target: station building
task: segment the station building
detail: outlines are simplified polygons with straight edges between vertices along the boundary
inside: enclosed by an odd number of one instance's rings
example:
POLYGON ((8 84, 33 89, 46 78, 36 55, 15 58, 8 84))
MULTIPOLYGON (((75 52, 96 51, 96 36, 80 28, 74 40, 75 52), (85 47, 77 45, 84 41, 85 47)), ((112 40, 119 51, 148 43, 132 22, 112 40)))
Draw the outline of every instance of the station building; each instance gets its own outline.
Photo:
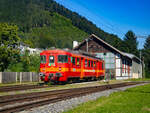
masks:
POLYGON ((109 75, 111 78, 120 79, 140 78, 142 78, 143 69, 143 65, 140 59, 134 55, 129 53, 125 53, 112 46, 103 40, 96 36, 96 35, 93 34, 91 35, 80 43, 75 42, 75 44, 73 48, 73 50, 82 51, 88 52, 94 55, 99 58, 103 59, 105 62, 105 66, 106 72, 105 70, 105 75, 109 75))

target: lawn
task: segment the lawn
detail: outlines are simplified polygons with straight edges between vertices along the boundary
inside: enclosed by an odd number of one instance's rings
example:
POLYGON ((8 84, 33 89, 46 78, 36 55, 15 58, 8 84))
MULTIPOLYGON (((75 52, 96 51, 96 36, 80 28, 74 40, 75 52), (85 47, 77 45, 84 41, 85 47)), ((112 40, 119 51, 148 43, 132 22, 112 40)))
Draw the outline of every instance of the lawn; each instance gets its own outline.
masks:
POLYGON ((95 101, 90 101, 86 103, 84 103, 78 106, 78 107, 68 111, 65 113, 150 113, 150 84, 147 85, 141 86, 139 86, 134 88, 130 88, 125 91, 117 92, 111 94, 110 96, 106 97, 102 97, 98 99, 95 101))
POLYGON ((37 82, 23 82, 21 83, 19 82, 15 83, 0 83, 0 87, 7 86, 20 85, 37 85, 39 83, 37 82))
POLYGON ((136 79, 128 79, 124 81, 150 81, 150 78, 140 78, 136 79))

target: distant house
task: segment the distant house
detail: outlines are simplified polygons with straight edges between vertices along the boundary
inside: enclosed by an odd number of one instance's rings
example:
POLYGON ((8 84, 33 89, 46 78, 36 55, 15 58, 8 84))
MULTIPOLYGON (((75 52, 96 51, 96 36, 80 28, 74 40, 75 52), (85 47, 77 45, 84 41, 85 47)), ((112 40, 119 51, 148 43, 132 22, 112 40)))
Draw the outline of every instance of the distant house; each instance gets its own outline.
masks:
POLYGON ((30 55, 33 54, 40 54, 40 53, 42 50, 38 48, 31 48, 26 45, 22 43, 21 43, 19 47, 17 47, 21 50, 20 51, 22 55, 25 51, 28 51, 30 55))
POLYGON ((79 44, 77 45, 72 49, 76 50, 85 51, 91 53, 97 57, 103 59, 105 62, 106 75, 110 75, 112 77, 110 78, 121 79, 138 78, 142 78, 142 63, 140 59, 134 55, 133 54, 125 53, 117 49, 106 42, 95 35, 93 34, 86 39, 84 40, 79 44))

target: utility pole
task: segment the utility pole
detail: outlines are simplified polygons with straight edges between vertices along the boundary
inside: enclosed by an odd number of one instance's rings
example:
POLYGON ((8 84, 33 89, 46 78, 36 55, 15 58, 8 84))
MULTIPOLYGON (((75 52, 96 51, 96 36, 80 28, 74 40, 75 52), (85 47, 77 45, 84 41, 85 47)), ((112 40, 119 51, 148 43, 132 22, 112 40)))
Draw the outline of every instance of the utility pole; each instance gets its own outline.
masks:
POLYGON ((141 70, 142 78, 144 78, 143 74, 144 70, 143 72, 143 68, 142 55, 142 51, 140 49, 140 58, 141 70))
POLYGON ((86 40, 86 49, 88 53, 88 39, 84 39, 86 40))
MULTIPOLYGON (((140 49, 140 62, 141 66, 142 78, 146 78, 145 77, 144 66, 145 68, 144 60, 142 60, 142 51, 140 49)), ((137 38, 147 38, 149 36, 142 36, 138 35, 137 38)))

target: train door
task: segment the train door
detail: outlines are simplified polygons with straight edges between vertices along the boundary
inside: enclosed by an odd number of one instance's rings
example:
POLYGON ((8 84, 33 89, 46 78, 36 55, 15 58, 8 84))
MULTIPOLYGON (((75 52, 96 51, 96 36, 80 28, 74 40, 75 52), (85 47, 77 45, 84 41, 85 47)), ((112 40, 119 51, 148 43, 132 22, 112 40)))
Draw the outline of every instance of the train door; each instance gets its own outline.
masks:
POLYGON ((71 59, 71 64, 70 66, 71 70, 71 74, 70 72, 71 75, 69 76, 74 77, 76 76, 76 58, 72 56, 71 59))
POLYGON ((68 55, 68 64, 67 68, 68 68, 67 74, 67 78, 71 76, 71 65, 72 67, 71 60, 72 59, 71 55, 68 55))

